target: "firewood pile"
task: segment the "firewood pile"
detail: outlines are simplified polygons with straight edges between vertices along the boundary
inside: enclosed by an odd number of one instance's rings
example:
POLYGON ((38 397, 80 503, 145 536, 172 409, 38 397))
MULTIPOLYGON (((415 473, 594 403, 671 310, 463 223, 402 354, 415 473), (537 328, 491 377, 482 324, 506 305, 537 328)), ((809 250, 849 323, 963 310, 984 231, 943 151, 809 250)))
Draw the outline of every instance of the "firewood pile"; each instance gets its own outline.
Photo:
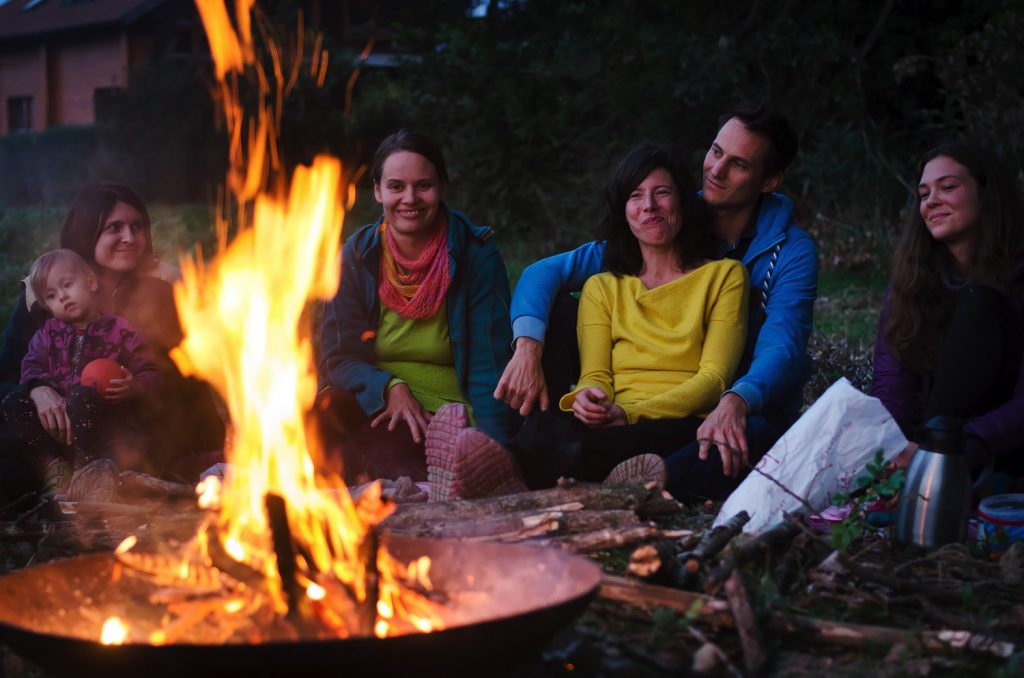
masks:
MULTIPOLYGON (((833 550, 826 534, 808 527, 802 516, 793 516, 754 539, 742 533, 746 514, 733 515, 722 528, 709 529, 715 506, 684 507, 654 485, 593 485, 569 480, 552 489, 470 501, 431 503, 418 501, 403 487, 388 488, 402 502, 381 527, 384 533, 438 539, 517 542, 574 551, 596 560, 607 574, 590 609, 551 643, 538 662, 587 675, 647 675, 697 673, 739 675, 848 673, 864 670, 874 675, 1004 670, 1011 674, 1024 668, 1024 545, 1014 545, 998 560, 980 557, 965 545, 950 545, 931 553, 912 553, 894 545, 882 531, 856 543, 847 551, 833 550)), ((191 488, 133 474, 97 472, 91 487, 73 485, 58 503, 63 515, 55 521, 31 496, 3 509, 10 519, 0 523, 0 566, 5 571, 77 553, 111 550, 131 533, 139 537, 137 550, 171 548, 190 539, 202 515, 191 499, 191 488)))

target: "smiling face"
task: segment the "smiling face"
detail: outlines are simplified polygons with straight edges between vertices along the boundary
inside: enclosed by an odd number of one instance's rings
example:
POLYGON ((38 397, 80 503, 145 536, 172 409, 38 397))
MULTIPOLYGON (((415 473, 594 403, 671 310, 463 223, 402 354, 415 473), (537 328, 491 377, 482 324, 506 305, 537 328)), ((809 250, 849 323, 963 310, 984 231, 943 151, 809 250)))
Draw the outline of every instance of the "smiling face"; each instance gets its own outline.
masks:
POLYGON ((635 238, 644 246, 656 249, 670 249, 681 228, 679 191, 670 173, 665 168, 656 168, 635 188, 627 198, 625 210, 626 220, 635 238))
POLYGON ((74 262, 62 260, 56 262, 46 277, 45 287, 42 291, 41 300, 46 307, 55 317, 81 330, 99 315, 98 284, 96 278, 74 262))
POLYGON ((383 164, 380 182, 374 184, 374 192, 377 201, 382 204, 385 218, 394 236, 414 240, 430 235, 447 188, 439 179, 436 168, 424 155, 406 151, 398 151, 387 157, 383 164))
POLYGON ((147 238, 143 217, 138 210, 124 202, 117 202, 111 210, 101 227, 94 249, 94 258, 97 266, 113 274, 125 274, 135 271, 142 259, 146 250, 147 238))
POLYGON ((938 156, 929 161, 924 167, 918 188, 919 210, 925 225, 933 238, 951 248, 957 248, 971 242, 981 209, 981 199, 977 181, 964 166, 947 156, 938 156))
POLYGON ((764 163, 770 142, 764 137, 751 131, 737 118, 732 118, 723 125, 707 153, 703 165, 703 199, 714 209, 741 209, 752 206, 759 198, 761 194, 775 189, 782 180, 781 173, 773 177, 764 176, 764 163))

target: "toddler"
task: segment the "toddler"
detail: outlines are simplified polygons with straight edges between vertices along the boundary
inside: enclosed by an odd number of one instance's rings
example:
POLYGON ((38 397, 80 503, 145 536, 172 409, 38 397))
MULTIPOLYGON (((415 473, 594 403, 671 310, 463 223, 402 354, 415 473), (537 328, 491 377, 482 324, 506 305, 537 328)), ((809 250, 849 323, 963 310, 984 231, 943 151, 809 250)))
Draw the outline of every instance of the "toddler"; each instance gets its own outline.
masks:
POLYGON ((10 394, 0 405, 9 433, 15 441, 16 453, 28 456, 42 471, 44 491, 49 494, 59 492, 69 479, 73 464, 96 455, 118 430, 141 421, 148 397, 153 394, 161 379, 160 371, 139 332, 120 316, 104 313, 97 277, 87 263, 74 251, 61 249, 42 254, 31 267, 29 281, 37 298, 53 316, 32 337, 21 368, 21 389, 10 394), (94 388, 80 385, 82 369, 97 358, 111 358, 121 365, 123 378, 112 379, 102 395, 94 388), (39 386, 49 386, 60 399, 50 406, 39 406, 30 393, 39 386))

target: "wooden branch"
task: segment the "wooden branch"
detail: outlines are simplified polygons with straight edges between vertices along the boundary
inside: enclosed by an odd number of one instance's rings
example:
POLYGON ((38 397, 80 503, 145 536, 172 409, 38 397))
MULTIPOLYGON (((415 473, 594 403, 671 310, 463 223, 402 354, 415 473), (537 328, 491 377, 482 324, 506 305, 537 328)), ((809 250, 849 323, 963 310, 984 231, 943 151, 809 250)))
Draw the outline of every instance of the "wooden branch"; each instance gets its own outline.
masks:
POLYGON ((144 474, 131 471, 124 471, 119 474, 120 493, 125 494, 139 493, 150 494, 166 497, 178 497, 191 499, 195 497, 195 491, 193 486, 189 484, 164 481, 158 478, 144 474))
POLYGON ((604 574, 598 594, 602 598, 623 603, 646 610, 663 606, 683 614, 690 614, 695 608, 695 603, 699 603, 699 608, 696 613, 697 618, 714 625, 729 627, 733 625, 733 617, 727 603, 708 595, 640 582, 632 579, 604 574))
POLYGON ((822 641, 841 646, 862 649, 875 645, 890 645, 902 644, 910 638, 919 639, 926 650, 946 653, 965 649, 973 652, 1007 658, 1013 655, 1015 648, 1014 644, 995 640, 983 634, 975 634, 961 630, 949 630, 913 632, 906 629, 854 624, 816 619, 800 615, 790 615, 788 620, 777 613, 772 619, 772 627, 805 637, 809 634, 822 641))
POLYGON ((476 520, 490 516, 519 512, 550 510, 555 507, 580 503, 581 509, 596 510, 626 510, 639 511, 648 504, 658 506, 664 503, 659 491, 653 492, 640 485, 609 486, 579 483, 543 490, 480 499, 448 502, 398 504, 394 513, 381 524, 384 530, 397 532, 412 529, 419 525, 441 521, 454 522, 466 520, 476 520))
MULTIPOLYGON (((909 638, 918 638, 929 651, 947 653, 965 650, 1007 659, 1017 650, 1013 644, 996 640, 987 635, 952 629, 915 632, 905 629, 854 624, 813 618, 801 615, 774 613, 768 621, 772 630, 806 638, 809 634, 822 642, 840 646, 861 649, 874 645, 893 645, 904 642, 909 638)), ((695 602, 700 601, 700 609, 695 613, 698 619, 717 626, 730 627, 735 625, 733 614, 727 603, 712 596, 644 583, 625 578, 605 575, 598 593, 599 597, 647 610, 664 607, 686 614, 690 614, 695 602)))
POLYGON ((667 533, 652 526, 637 526, 624 529, 617 529, 607 528, 593 532, 557 537, 534 541, 539 545, 549 545, 579 553, 591 552, 621 547, 643 541, 665 538, 672 538, 672 532, 667 533))
POLYGON ((696 576, 704 562, 718 553, 739 533, 750 518, 746 511, 740 511, 724 524, 707 531, 694 549, 680 558, 684 564, 679 573, 677 579, 683 587, 687 586, 696 576))
POLYGON ((789 543, 801 532, 799 526, 790 520, 786 520, 747 542, 735 546, 726 560, 708 574, 705 583, 705 589, 710 593, 714 593, 730 576, 735 569, 761 556, 782 545, 789 543))
POLYGON ((749 600, 749 596, 740 576, 736 571, 732 571, 725 583, 725 590, 727 598, 740 639, 744 655, 746 669, 749 676, 758 676, 762 674, 767 659, 759 624, 749 600))

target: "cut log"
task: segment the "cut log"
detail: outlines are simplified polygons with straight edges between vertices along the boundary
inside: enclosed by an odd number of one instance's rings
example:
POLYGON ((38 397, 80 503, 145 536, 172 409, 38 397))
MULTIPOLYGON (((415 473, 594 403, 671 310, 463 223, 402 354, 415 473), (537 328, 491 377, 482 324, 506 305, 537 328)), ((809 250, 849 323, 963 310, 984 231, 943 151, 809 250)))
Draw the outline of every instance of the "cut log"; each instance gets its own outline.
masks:
POLYGON ((171 498, 186 498, 193 499, 195 495, 194 486, 188 484, 165 481, 148 475, 131 471, 124 471, 119 474, 120 489, 119 494, 124 495, 145 494, 171 498))
POLYGON ((714 625, 729 627, 733 625, 733 617, 727 603, 708 595, 640 582, 633 579, 608 575, 604 575, 597 595, 605 599, 625 603, 642 609, 649 610, 659 607, 669 608, 682 614, 696 614, 697 618, 714 625))
POLYGON ((767 658, 759 623, 750 602, 748 593, 739 573, 734 570, 725 582, 725 592, 741 642, 748 676, 758 676, 762 674, 767 658))
POLYGON ((641 512, 646 504, 663 505, 665 501, 658 490, 653 492, 640 485, 610 486, 580 483, 547 489, 479 499, 421 504, 401 504, 396 507, 396 511, 382 523, 382 530, 400 532, 424 524, 441 521, 454 522, 466 520, 475 520, 496 515, 533 511, 537 512, 568 504, 581 504, 581 508, 595 511, 618 510, 641 512))
POLYGON ((711 593, 715 592, 730 576, 736 568, 781 546, 790 543, 801 531, 800 525, 788 520, 775 526, 756 537, 734 547, 727 558, 718 566, 710 571, 705 582, 705 589, 711 593))

